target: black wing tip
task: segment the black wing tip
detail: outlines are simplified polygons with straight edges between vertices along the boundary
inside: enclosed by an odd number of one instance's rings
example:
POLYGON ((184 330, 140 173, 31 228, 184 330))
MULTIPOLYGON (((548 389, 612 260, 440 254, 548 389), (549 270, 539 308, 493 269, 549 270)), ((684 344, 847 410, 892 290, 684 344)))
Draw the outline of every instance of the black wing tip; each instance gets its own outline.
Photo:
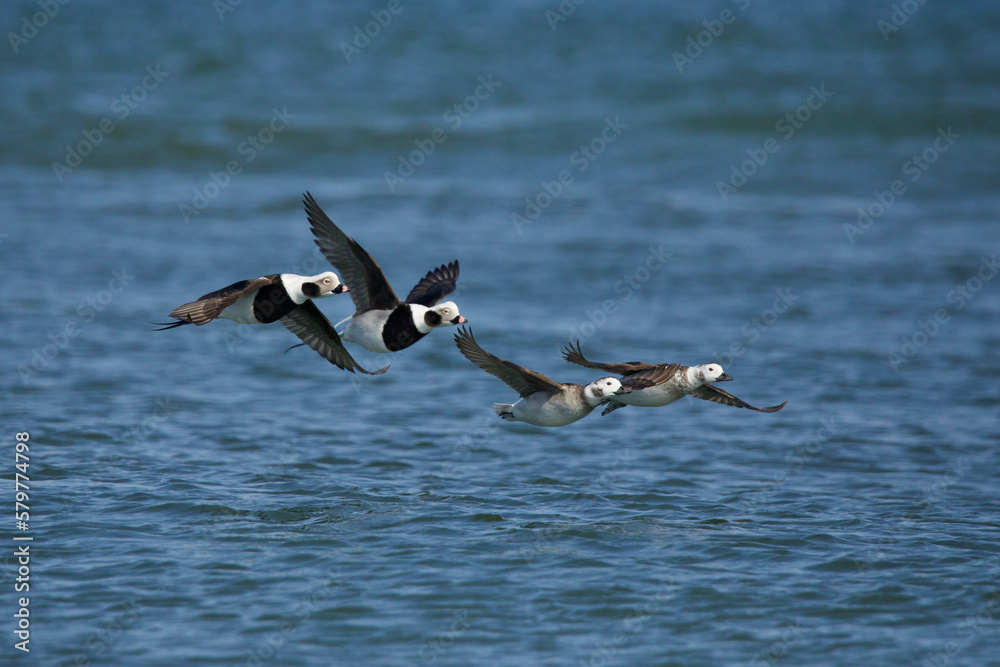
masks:
POLYGON ((773 413, 778 411, 782 409, 787 405, 788 401, 785 401, 779 405, 766 408, 753 408, 757 411, 768 413, 773 413))
POLYGON ((563 357, 565 361, 588 368, 594 368, 603 370, 591 362, 583 355, 581 343, 578 339, 574 344, 564 346, 563 357))
POLYGON ((581 343, 578 339, 575 343, 575 348, 573 343, 568 344, 563 346, 563 359, 572 363, 579 363, 573 360, 573 358, 578 357, 583 358, 581 343))

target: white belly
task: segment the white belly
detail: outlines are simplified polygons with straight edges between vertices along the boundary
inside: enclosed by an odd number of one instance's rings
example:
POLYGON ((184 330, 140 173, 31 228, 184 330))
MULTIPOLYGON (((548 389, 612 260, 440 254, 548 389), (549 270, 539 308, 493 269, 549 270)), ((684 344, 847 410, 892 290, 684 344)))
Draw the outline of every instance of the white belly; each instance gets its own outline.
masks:
POLYGON ((391 352, 385 346, 382 336, 383 328, 389 316, 389 311, 372 310, 366 312, 359 316, 350 318, 341 336, 343 340, 360 345, 370 352, 381 353, 387 353, 391 352))
POLYGON ((634 390, 627 394, 616 395, 612 397, 615 401, 628 405, 643 407, 659 407, 667 405, 676 401, 683 397, 685 394, 678 390, 667 385, 660 385, 652 387, 638 390, 634 390))
POLYGON ((253 312, 253 304, 257 291, 255 291, 242 297, 231 305, 226 308, 220 313, 219 317, 232 320, 240 323, 253 324, 260 324, 253 312))
POLYGON ((594 409, 588 405, 582 404, 574 406, 568 405, 561 395, 551 395, 540 392, 521 399, 513 405, 512 412, 515 420, 541 426, 552 427, 563 426, 579 420, 588 415, 594 409))

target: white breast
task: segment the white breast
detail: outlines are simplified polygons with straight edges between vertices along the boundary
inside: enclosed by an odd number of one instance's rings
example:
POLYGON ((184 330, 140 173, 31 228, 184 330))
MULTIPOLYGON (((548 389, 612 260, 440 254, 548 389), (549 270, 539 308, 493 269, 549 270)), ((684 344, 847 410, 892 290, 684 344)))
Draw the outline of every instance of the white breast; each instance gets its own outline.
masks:
POLYGON ((226 308, 220 313, 219 317, 232 320, 236 322, 250 324, 260 324, 259 320, 254 316, 253 307, 254 300, 257 294, 257 289, 252 292, 245 295, 226 308))
POLYGON ((370 310, 356 317, 350 318, 341 336, 343 340, 360 345, 371 352, 380 353, 389 353, 384 343, 382 335, 383 329, 391 311, 377 310, 370 310))
POLYGON ((615 401, 628 405, 646 407, 661 407, 676 401, 686 395, 681 389, 675 386, 672 382, 668 381, 667 383, 643 389, 633 390, 629 393, 618 395, 613 397, 615 401))
POLYGON ((594 409, 583 402, 568 400, 567 394, 563 393, 554 394, 546 392, 537 392, 527 397, 523 398, 514 404, 512 411, 515 419, 536 425, 553 427, 566 425, 575 422, 589 414, 594 409))

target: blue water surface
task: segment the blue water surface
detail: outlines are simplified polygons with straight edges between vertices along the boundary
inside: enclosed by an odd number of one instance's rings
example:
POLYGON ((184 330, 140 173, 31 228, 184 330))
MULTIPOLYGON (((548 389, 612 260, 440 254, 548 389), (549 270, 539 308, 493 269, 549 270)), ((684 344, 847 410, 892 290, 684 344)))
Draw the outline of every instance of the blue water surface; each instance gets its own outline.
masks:
MULTIPOLYGON (((22 531, 11 516, 3 537, 2 663, 52 665, 1000 665, 1000 503, 998 497, 1000 251, 1000 7, 991 2, 513 2, 237 3, 5 3, 1 10, 0 160, 4 458, 8 511, 15 502, 16 433, 29 432, 29 525, 22 531), (433 267, 460 259, 459 305, 484 349, 565 382, 589 382, 596 373, 561 361, 560 347, 576 339, 595 361, 721 362, 735 379, 724 387, 755 406, 789 405, 766 415, 688 398, 659 410, 631 407, 555 430, 499 421, 490 406, 517 395, 461 357, 447 328, 388 358, 350 346, 359 363, 392 367, 381 377, 350 375, 321 360, 279 325, 253 328, 226 321, 153 333, 173 307, 233 282, 269 273, 327 271, 300 206, 305 190, 376 258, 400 295, 433 267), (19 597, 30 597, 30 653, 15 648, 19 597), (30 544, 30 590, 19 592, 17 548, 30 544)), ((354 312, 348 296, 318 302, 334 323, 354 312)))

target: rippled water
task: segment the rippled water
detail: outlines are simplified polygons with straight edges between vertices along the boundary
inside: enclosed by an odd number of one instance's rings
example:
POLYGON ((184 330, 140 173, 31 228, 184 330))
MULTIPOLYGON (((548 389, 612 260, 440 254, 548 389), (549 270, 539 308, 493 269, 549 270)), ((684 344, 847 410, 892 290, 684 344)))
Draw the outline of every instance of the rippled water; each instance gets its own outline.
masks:
MULTIPOLYGON (((30 655, 14 649, 18 544, 4 547, 4 661, 64 665, 445 665, 994 664, 1000 626, 998 515, 998 213, 1000 10, 987 1, 945 4, 885 3, 585 3, 525 2, 477 8, 457 3, 142 6, 69 2, 27 39, 39 3, 8 2, 0 12, 7 37, 0 80, 3 307, 7 480, 15 474, 15 432, 30 432, 30 527, 30 554, 30 655), (299 200, 305 190, 372 253, 402 294, 429 269, 457 258, 463 267, 457 300, 483 348, 563 381, 586 382, 596 375, 561 361, 558 348, 576 338, 594 360, 721 362, 736 379, 725 388, 756 406, 790 403, 777 414, 761 414, 688 399, 662 409, 631 408, 555 430, 498 421, 489 406, 515 394, 461 357, 446 329, 391 357, 391 371, 374 379, 342 373, 303 348, 281 327, 242 328, 229 321, 153 334, 150 323, 197 295, 262 273, 329 269, 315 249, 299 200)), ((333 322, 351 313, 347 296, 319 302, 333 322)))

